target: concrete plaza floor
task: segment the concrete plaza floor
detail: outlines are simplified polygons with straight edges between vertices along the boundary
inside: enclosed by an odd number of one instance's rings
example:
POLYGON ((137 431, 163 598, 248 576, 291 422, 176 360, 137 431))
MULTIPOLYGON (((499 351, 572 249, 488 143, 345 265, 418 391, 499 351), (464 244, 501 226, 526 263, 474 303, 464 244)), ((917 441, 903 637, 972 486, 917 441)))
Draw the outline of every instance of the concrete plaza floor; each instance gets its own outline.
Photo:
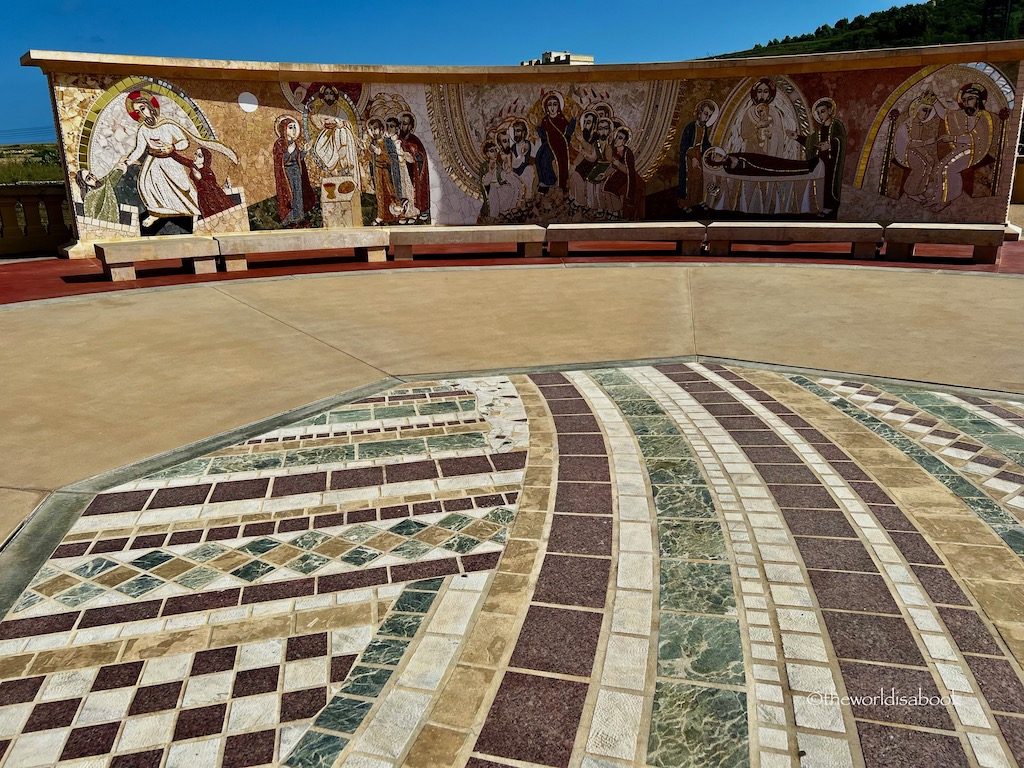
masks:
POLYGON ((0 538, 49 498, 0 555, 0 765, 227 765, 475 766, 1024 765, 1024 396, 1024 279, 1009 275, 838 266, 637 264, 365 272, 179 286, 10 305, 1 309, 0 538), (923 691, 928 702, 850 700, 883 691, 897 697, 923 691))

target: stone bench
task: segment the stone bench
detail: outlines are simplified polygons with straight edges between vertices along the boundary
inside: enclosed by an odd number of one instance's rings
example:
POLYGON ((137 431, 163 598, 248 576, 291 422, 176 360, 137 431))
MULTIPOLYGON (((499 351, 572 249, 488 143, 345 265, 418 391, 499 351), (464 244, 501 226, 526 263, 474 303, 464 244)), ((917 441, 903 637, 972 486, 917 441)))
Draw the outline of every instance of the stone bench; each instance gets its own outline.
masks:
POLYGON ((188 235, 167 235, 116 241, 94 243, 96 255, 102 260, 105 273, 114 281, 136 280, 136 264, 142 262, 178 259, 190 263, 196 274, 216 273, 216 260, 220 252, 216 240, 211 237, 188 235))
POLYGON ((785 221, 767 222, 713 222, 707 226, 707 238, 709 245, 709 254, 713 256, 728 256, 732 243, 767 243, 772 244, 838 242, 852 242, 851 254, 858 258, 874 258, 883 239, 883 226, 873 223, 818 222, 785 221))
POLYGON ((393 227, 390 231, 390 244, 396 261, 413 260, 413 246, 424 245, 470 245, 516 243, 520 256, 533 257, 542 257, 545 234, 544 227, 536 225, 451 226, 411 226, 393 227))
POLYGON ((552 224, 547 227, 547 239, 549 255, 560 258, 568 255, 568 243, 576 241, 660 241, 675 242, 678 253, 685 255, 699 255, 705 237, 706 227, 700 222, 627 222, 605 223, 552 224))
POLYGON ((386 251, 389 241, 388 229, 376 227, 359 227, 355 228, 276 230, 221 234, 215 236, 227 271, 247 270, 247 255, 265 253, 281 253, 353 249, 358 257, 366 259, 371 262, 386 262, 386 251))
POLYGON ((888 259, 901 260, 912 257, 917 243, 932 244, 973 245, 973 259, 978 263, 996 264, 1000 248, 1006 236, 1006 229, 1004 225, 972 224, 957 224, 895 223, 885 227, 886 254, 888 259))

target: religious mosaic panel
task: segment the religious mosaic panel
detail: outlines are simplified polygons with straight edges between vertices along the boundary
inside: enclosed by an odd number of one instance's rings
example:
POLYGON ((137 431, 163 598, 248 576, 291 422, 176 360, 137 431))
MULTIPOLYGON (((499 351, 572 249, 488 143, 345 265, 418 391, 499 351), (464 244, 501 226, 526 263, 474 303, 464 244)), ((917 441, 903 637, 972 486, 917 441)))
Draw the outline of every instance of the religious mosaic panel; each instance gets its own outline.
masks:
POLYGON ((971 62, 920 67, 889 67, 866 73, 830 72, 675 80, 525 83, 509 77, 506 82, 373 83, 324 80, 273 82, 190 79, 168 81, 146 76, 54 75, 55 101, 80 240, 288 228, 726 219, 1003 222, 1020 119, 1018 63, 971 62))

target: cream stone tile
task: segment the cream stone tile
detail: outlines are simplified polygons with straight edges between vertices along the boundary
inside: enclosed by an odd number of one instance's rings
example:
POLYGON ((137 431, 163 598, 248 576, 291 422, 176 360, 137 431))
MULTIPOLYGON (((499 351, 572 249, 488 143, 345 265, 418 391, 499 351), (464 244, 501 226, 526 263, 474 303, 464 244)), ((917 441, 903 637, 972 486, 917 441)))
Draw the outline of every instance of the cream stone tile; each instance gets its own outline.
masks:
POLYGON ((598 695, 587 743, 587 752, 627 760, 632 759, 638 743, 640 722, 644 701, 643 696, 601 689, 598 695))

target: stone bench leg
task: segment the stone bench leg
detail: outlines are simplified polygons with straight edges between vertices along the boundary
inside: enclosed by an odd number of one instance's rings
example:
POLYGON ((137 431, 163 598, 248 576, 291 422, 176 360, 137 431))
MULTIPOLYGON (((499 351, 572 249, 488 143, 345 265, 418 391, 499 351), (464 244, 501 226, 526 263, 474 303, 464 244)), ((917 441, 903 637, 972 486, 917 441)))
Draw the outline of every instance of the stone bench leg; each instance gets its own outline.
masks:
POLYGON ((387 258, 387 251, 386 247, 380 246, 372 247, 358 247, 354 248, 354 252, 357 258, 364 259, 369 262, 386 262, 387 258))
POLYGON ((873 259, 877 254, 877 244, 873 242, 853 242, 851 252, 853 257, 860 259, 873 259))
POLYGON ((247 259, 245 255, 227 255, 223 257, 225 269, 226 272, 245 271, 247 270, 247 259))
POLYGON ((907 260, 911 258, 913 254, 914 247, 914 243, 899 243, 887 242, 886 247, 886 257, 890 260, 907 260))
POLYGON ((109 276, 111 280, 116 282, 123 281, 136 280, 136 271, 133 263, 124 265, 105 266, 105 270, 109 276))
POLYGON ((701 255, 702 241, 679 241, 676 245, 676 254, 686 256, 697 256, 701 255))
POLYGON ((526 242, 526 243, 517 243, 517 252, 519 256, 530 258, 539 258, 543 256, 543 242, 526 242))
POLYGON ((987 246, 975 245, 973 249, 973 259, 976 263, 985 264, 997 264, 1000 246, 987 246))
POLYGON ((728 256, 730 252, 731 241, 726 241, 713 240, 709 242, 709 255, 714 256, 728 256))
POLYGON ((216 273, 217 269, 216 261, 216 257, 205 257, 201 258, 192 258, 192 264, 193 272, 196 274, 211 274, 216 273))
POLYGON ((392 248, 395 260, 398 261, 413 261, 413 250, 411 245, 393 245, 392 248))
POLYGON ((568 255, 568 241, 553 241, 548 243, 548 256, 555 258, 566 258, 568 255))

